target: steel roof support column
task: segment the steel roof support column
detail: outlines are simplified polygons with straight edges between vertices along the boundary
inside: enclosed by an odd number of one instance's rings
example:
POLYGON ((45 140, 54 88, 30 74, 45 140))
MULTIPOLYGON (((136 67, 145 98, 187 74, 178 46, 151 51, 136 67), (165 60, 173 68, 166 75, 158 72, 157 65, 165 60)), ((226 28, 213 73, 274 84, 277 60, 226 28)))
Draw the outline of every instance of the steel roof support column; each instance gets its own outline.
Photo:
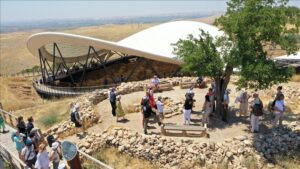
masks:
POLYGON ((72 74, 71 74, 69 69, 68 66, 67 66, 65 61, 62 55, 60 50, 59 49, 57 44, 55 43, 54 42, 54 47, 57 49, 60 56, 62 60, 63 66, 67 69, 67 73, 69 76, 71 80, 72 84, 75 84, 72 74))
MULTIPOLYGON (((115 79, 112 73, 112 72, 107 70, 105 65, 106 63, 102 60, 101 56, 100 59, 101 65, 102 65, 105 72, 105 73, 110 75, 110 77, 114 83, 116 83, 115 79)), ((91 46, 92 49, 94 53, 98 56, 99 56, 99 55, 94 48, 94 47, 91 46)), ((109 56, 109 53, 108 54, 109 56)))
POLYGON ((40 49, 38 49, 39 53, 40 65, 40 67, 42 75, 43 83, 45 83, 45 79, 46 81, 45 76, 44 67, 42 63, 43 57, 40 49))
POLYGON ((53 80, 52 78, 54 84, 55 78, 55 72, 54 74, 55 70, 55 57, 56 59, 55 50, 56 52, 54 45, 53 43, 53 61, 52 65, 53 63, 52 74, 53 80))
POLYGON ((138 57, 135 64, 132 69, 128 76, 125 80, 126 83, 131 77, 134 73, 138 66, 140 64, 143 59, 143 58, 138 57))
POLYGON ((88 60, 90 55, 91 49, 93 47, 89 46, 88 55, 87 55, 85 63, 83 67, 84 67, 84 68, 81 78, 80 82, 80 86, 82 86, 82 85, 84 78, 87 66, 88 60))
POLYGON ((151 69, 154 74, 158 76, 157 77, 161 78, 160 77, 160 76, 153 67, 152 61, 147 59, 146 61, 147 67, 151 69))

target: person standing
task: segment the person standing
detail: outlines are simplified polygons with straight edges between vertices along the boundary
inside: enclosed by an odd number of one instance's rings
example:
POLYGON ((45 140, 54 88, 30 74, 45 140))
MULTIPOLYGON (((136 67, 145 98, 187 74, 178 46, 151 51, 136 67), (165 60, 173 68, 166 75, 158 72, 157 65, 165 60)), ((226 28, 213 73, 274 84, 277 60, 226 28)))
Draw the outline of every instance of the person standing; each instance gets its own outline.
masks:
POLYGON ((59 164, 60 162, 60 158, 58 150, 59 152, 59 144, 58 142, 54 142, 53 144, 52 142, 52 145, 49 157, 50 161, 52 161, 53 167, 53 169, 58 169, 59 164))
POLYGON ((151 86, 150 88, 149 86, 148 92, 147 90, 146 96, 148 97, 149 103, 151 107, 151 108, 155 108, 155 104, 154 93, 151 86))
POLYGON ((209 124, 209 115, 212 111, 212 103, 210 99, 210 97, 207 93, 207 95, 205 95, 205 101, 203 107, 202 123, 205 128, 207 128, 207 127, 209 124))
POLYGON ((3 117, 1 112, 0 114, 0 130, 2 128, 3 133, 8 132, 8 130, 6 130, 5 126, 5 122, 3 117))
POLYGON ((26 120, 28 121, 27 124, 26 128, 27 132, 28 135, 34 127, 33 121, 34 121, 32 117, 30 117, 26 120))
POLYGON ((49 164, 49 159, 48 152, 46 150, 46 145, 42 143, 42 144, 39 145, 39 151, 37 155, 37 159, 35 164, 35 168, 38 169, 50 169, 49 164))
POLYGON ((284 96, 281 92, 281 95, 280 93, 275 103, 275 107, 274 114, 275 117, 273 123, 273 127, 277 126, 278 121, 279 122, 279 126, 282 126, 282 117, 285 110, 284 100, 284 96))
POLYGON ((190 120, 191 112, 193 104, 193 99, 191 94, 187 94, 184 105, 183 109, 184 121, 184 125, 188 124, 189 126, 190 124, 190 120))
POLYGON ((116 116, 116 97, 115 88, 113 87, 110 92, 109 95, 110 102, 112 109, 112 115, 115 116, 116 116))
POLYGON ((239 113, 240 112, 239 116, 241 117, 242 116, 247 116, 248 110, 248 102, 249 96, 247 92, 248 91, 243 91, 240 96, 240 109, 239 113))
POLYGON ((149 102, 149 98, 146 96, 144 96, 142 100, 142 106, 141 106, 143 117, 143 122, 144 134, 148 134, 147 132, 148 122, 149 124, 149 120, 152 116, 154 119, 154 121, 156 121, 160 127, 161 123, 158 118, 158 117, 154 111, 152 109, 149 102))
POLYGON ((119 121, 118 118, 121 117, 122 117, 124 121, 125 120, 124 116, 125 118, 125 113, 122 107, 121 101, 119 100, 121 100, 121 96, 117 96, 116 98, 117 102, 117 106, 116 113, 117 121, 116 119, 117 123, 119 121))
POLYGON ((228 88, 225 92, 223 99, 223 103, 222 101, 223 105, 222 120, 227 123, 228 123, 227 116, 229 109, 229 97, 230 91, 228 88))
POLYGON ((21 154, 22 150, 25 146, 23 139, 25 137, 27 137, 22 133, 21 133, 18 131, 16 131, 13 137, 13 141, 14 141, 16 145, 16 149, 18 153, 20 159, 22 159, 22 155, 21 154))
POLYGON ((159 91, 159 86, 160 82, 157 76, 158 75, 154 75, 151 81, 152 85, 154 86, 156 91, 159 91))
POLYGON ((26 125, 23 119, 23 116, 19 116, 17 119, 17 125, 16 126, 19 132, 24 134, 27 135, 26 126, 26 125))
POLYGON ((251 115, 251 130, 254 134, 255 133, 259 132, 259 119, 261 115, 262 117, 263 113, 263 103, 260 99, 258 94, 256 92, 253 96, 254 100, 253 99, 253 103, 251 107, 252 108, 251 115))
POLYGON ((209 90, 207 94, 209 97, 210 101, 212 105, 212 108, 210 113, 215 112, 215 96, 213 88, 209 88, 209 90))
POLYGON ((26 140, 26 146, 23 148, 21 153, 22 159, 28 167, 33 168, 34 168, 34 167, 36 160, 36 154, 34 150, 34 146, 30 140, 26 140))
POLYGON ((162 122, 164 118, 164 105, 162 99, 161 95, 160 97, 159 95, 157 102, 156 100, 156 105, 159 116, 160 121, 162 122))

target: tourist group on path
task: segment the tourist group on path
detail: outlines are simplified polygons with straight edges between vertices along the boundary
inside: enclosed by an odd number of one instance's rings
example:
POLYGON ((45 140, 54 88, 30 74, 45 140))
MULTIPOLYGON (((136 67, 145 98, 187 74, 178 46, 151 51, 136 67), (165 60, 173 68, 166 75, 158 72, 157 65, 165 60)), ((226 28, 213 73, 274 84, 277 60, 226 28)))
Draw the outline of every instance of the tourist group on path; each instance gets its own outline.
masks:
POLYGON ((55 141, 51 142, 48 142, 49 146, 51 149, 49 153, 46 148, 47 146, 42 140, 41 136, 37 128, 35 128, 33 123, 34 121, 32 117, 27 118, 27 125, 24 121, 22 116, 17 117, 17 131, 13 132, 11 139, 15 143, 16 147, 19 157, 29 168, 36 169, 50 169, 50 163, 53 163, 51 168, 56 169, 64 169, 65 165, 63 164, 59 165, 62 156, 60 148, 60 143, 55 141))
MULTIPOLYGON (((155 102, 154 95, 154 91, 160 91, 159 84, 160 82, 157 76, 155 75, 148 86, 145 96, 141 99, 142 125, 144 129, 144 133, 147 134, 147 131, 149 120, 152 119, 160 126, 163 125, 164 113, 164 100, 160 95, 155 102)), ((247 91, 242 91, 240 96, 236 100, 235 102, 240 104, 239 111, 239 116, 249 116, 250 120, 251 132, 255 133, 259 132, 259 119, 264 113, 262 100, 259 98, 259 94, 255 92, 250 96, 247 91), (251 107, 250 116, 248 113, 248 108, 251 107), (249 100, 251 97, 253 98, 249 106, 249 100)), ((213 80, 211 86, 208 91, 204 97, 204 102, 201 113, 202 113, 202 124, 205 128, 209 127, 210 118, 215 111, 216 107, 215 84, 213 80)), ((278 86, 276 97, 272 103, 272 110, 274 115, 273 126, 276 126, 277 124, 282 125, 282 119, 283 113, 285 109, 284 102, 284 96, 281 91, 282 91, 282 87, 278 86)), ((185 100, 183 106, 183 125, 191 125, 191 115, 193 107, 195 102, 194 98, 195 94, 192 87, 185 93, 185 100)), ((117 96, 115 88, 110 88, 108 95, 109 99, 112 109, 112 115, 116 117, 118 123, 121 116, 124 120, 125 113, 122 107, 120 100, 121 96, 117 96)), ((222 101, 223 109, 221 115, 223 121, 228 123, 227 116, 228 116, 230 99, 229 98, 230 93, 230 89, 227 89, 224 94, 222 101)), ((204 81, 201 77, 201 83, 204 81)))

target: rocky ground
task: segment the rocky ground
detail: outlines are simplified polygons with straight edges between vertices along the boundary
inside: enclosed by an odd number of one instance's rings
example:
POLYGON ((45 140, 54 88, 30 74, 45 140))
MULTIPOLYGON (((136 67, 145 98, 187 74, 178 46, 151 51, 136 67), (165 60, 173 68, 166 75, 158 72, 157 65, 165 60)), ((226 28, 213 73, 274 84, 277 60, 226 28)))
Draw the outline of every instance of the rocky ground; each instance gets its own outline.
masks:
POLYGON ((283 155, 300 150, 300 122, 292 122, 290 123, 286 123, 284 127, 280 128, 274 128, 271 132, 262 134, 256 134, 249 136, 243 135, 234 137, 223 142, 210 142, 198 143, 192 140, 187 140, 175 141, 170 138, 162 137, 158 135, 144 135, 125 128, 116 127, 110 130, 105 131, 102 133, 91 133, 84 139, 77 143, 78 147, 87 153, 91 154, 105 145, 115 146, 121 152, 126 153, 132 156, 146 159, 154 163, 159 167, 166 168, 184 168, 182 161, 188 161, 192 162, 197 161, 201 166, 210 165, 216 165, 220 163, 228 163, 229 168, 245 168, 245 166, 242 162, 249 157, 253 157, 257 162, 257 168, 274 168, 274 155, 278 154, 283 155))
MULTIPOLYGON (((229 118, 229 124, 225 124, 216 118, 211 118, 211 125, 209 131, 211 138, 200 138, 168 137, 160 136, 159 129, 155 124, 151 124, 150 135, 146 135, 142 134, 141 113, 131 113, 126 115, 126 121, 119 123, 111 116, 110 107, 107 98, 108 90, 100 90, 80 97, 75 101, 81 105, 81 112, 86 123, 87 133, 80 139, 74 136, 69 137, 75 133, 74 127, 70 121, 66 121, 50 129, 47 133, 56 135, 56 137, 63 138, 76 142, 79 148, 89 154, 93 154, 104 146, 112 146, 117 148, 121 153, 125 153, 131 156, 145 159, 151 162, 160 168, 186 168, 190 165, 196 163, 196 166, 214 166, 221 163, 229 164, 229 168, 245 168, 244 160, 250 158, 254 158, 257 168, 275 167, 274 155, 283 155, 291 153, 295 151, 299 151, 300 139, 300 123, 296 120, 300 117, 296 117, 285 121, 283 128, 270 129, 270 121, 268 113, 262 120, 261 131, 259 134, 248 133, 249 119, 245 118, 237 118, 235 115, 236 111, 234 103, 231 104, 232 111, 229 118)), ((180 78, 174 79, 164 79, 174 90, 164 92, 155 94, 156 98, 159 95, 166 98, 166 111, 172 111, 169 118, 165 119, 165 123, 182 124, 181 107, 186 89, 180 89, 178 86, 180 78)), ((123 95, 121 101, 124 109, 131 106, 135 109, 141 98, 144 94, 144 88, 148 81, 136 82, 125 83, 117 88, 117 93, 123 95)), ((201 114, 199 113, 202 108, 204 94, 207 92, 207 89, 194 89, 196 102, 192 119, 192 125, 199 125, 201 122, 201 114)), ((298 89, 284 85, 285 92, 289 99, 298 97, 298 89)), ((261 95, 272 95, 275 89, 267 89, 269 90, 259 91, 261 95)), ((232 101, 239 93, 234 91, 231 95, 232 101)), ((183 78, 187 81, 194 81, 196 78, 183 78)), ((229 85, 229 88, 233 89, 234 85, 229 85)))

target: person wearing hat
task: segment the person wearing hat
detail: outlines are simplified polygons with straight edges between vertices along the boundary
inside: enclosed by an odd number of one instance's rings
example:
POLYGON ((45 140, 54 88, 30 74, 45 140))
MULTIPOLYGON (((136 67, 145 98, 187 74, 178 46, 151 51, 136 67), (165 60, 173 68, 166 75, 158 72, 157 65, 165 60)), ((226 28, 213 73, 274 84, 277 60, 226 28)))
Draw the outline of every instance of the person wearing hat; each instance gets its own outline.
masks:
POLYGON ((112 109, 112 115, 115 116, 116 116, 116 96, 115 87, 113 87, 109 93, 109 98, 112 109))
POLYGON ((258 93, 254 93, 253 96, 254 99, 252 104, 251 107, 252 108, 251 115, 251 132, 256 133, 259 131, 259 117, 263 115, 263 103, 260 99, 258 93))
POLYGON ((49 169, 49 159, 48 152, 46 150, 46 145, 42 143, 43 144, 40 144, 38 148, 39 150, 37 155, 37 159, 35 164, 35 168, 38 169, 49 169))
POLYGON ((122 107, 121 101, 119 100, 121 100, 121 96, 117 96, 116 98, 117 102, 116 117, 117 119, 116 119, 118 123, 118 119, 119 117, 123 117, 123 120, 125 120, 124 116, 125 118, 125 113, 122 107))
POLYGON ((54 169, 58 169, 59 164, 60 162, 60 158, 58 150, 59 146, 59 143, 58 142, 54 142, 53 144, 52 142, 52 145, 49 157, 50 159, 51 162, 52 160, 53 168, 54 169))
POLYGON ((31 140, 26 140, 26 146, 23 148, 21 153, 22 159, 28 167, 33 168, 34 168, 34 167, 36 160, 36 154, 34 150, 34 145, 33 145, 31 140))

